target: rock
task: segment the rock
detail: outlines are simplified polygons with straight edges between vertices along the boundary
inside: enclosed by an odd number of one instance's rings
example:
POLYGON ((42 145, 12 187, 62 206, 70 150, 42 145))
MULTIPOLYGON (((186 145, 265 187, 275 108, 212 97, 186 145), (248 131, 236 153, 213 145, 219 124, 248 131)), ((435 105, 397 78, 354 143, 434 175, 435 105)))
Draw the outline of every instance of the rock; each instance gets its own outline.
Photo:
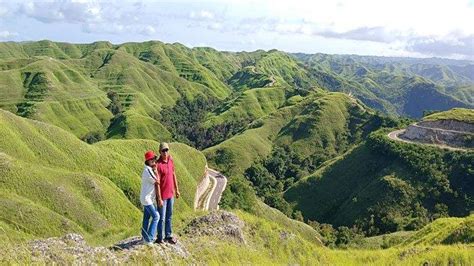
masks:
POLYGON ((442 120, 440 121, 424 121, 410 125, 400 137, 408 140, 426 143, 446 145, 456 147, 474 148, 474 125, 452 120, 442 120))
POLYGON ((295 238, 296 235, 290 232, 288 232, 282 231, 284 232, 280 232, 280 239, 283 240, 290 240, 294 238, 295 238))
POLYGON ((246 244, 246 241, 243 233, 244 223, 241 219, 234 214, 229 212, 223 211, 214 211, 209 214, 194 219, 187 225, 183 231, 185 234, 195 236, 215 236, 221 239, 225 239, 241 243, 246 244))
POLYGON ((31 252, 33 261, 36 262, 66 264, 121 264, 131 262, 136 262, 136 258, 150 255, 152 261, 171 263, 175 257, 186 259, 191 262, 190 255, 183 243, 179 242, 174 245, 168 243, 156 244, 151 247, 144 245, 140 236, 131 237, 121 241, 111 247, 90 247, 80 234, 68 234, 63 237, 55 237, 31 241, 29 245, 31 252))
POLYGON ((63 264, 68 264, 72 263, 77 264, 95 264, 103 262, 110 263, 117 263, 118 261, 112 251, 104 247, 94 247, 88 246, 82 235, 70 233, 62 237, 55 237, 32 241, 28 244, 31 251, 33 261, 48 262, 53 262, 63 264))
POLYGON ((112 246, 111 249, 119 253, 123 261, 127 261, 130 257, 146 250, 151 249, 153 253, 157 256, 161 257, 165 262, 169 262, 172 257, 189 258, 190 254, 185 247, 181 241, 179 241, 175 244, 164 243, 160 244, 155 244, 151 247, 144 245, 141 236, 134 236, 121 241, 112 246))
MULTIPOLYGON (((193 219, 183 230, 185 236, 175 244, 163 243, 150 246, 144 245, 141 236, 134 236, 123 240, 110 247, 95 247, 89 246, 81 234, 70 233, 62 237, 55 237, 30 241, 28 247, 31 252, 33 263, 82 264, 115 264, 132 263, 144 256, 150 257, 150 262, 167 263, 172 263, 174 259, 178 258, 183 259, 191 264, 195 263, 193 257, 188 251, 185 244, 193 240, 197 236, 216 236, 220 240, 226 240, 246 244, 243 231, 244 226, 244 222, 234 214, 224 211, 214 211, 207 215, 193 219)), ((290 233, 283 232, 281 235, 282 239, 288 239, 294 236, 290 233)))

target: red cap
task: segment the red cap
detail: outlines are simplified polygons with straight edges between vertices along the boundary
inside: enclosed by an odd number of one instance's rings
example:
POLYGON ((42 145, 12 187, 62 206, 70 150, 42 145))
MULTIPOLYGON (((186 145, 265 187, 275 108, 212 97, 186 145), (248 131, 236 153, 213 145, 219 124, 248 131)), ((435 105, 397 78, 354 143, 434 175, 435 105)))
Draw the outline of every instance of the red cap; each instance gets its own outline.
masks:
POLYGON ((144 156, 145 156, 145 161, 152 160, 150 159, 155 159, 157 157, 153 151, 147 151, 144 156))

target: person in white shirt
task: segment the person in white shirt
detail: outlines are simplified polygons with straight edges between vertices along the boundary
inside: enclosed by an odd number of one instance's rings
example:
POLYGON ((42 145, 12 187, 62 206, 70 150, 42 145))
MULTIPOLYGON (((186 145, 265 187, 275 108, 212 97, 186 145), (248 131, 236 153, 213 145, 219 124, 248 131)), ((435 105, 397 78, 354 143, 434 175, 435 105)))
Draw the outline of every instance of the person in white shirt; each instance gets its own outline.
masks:
POLYGON ((145 154, 145 164, 144 169, 142 173, 142 181, 141 186, 140 201, 144 208, 144 214, 141 232, 143 238, 143 242, 148 245, 153 245, 156 235, 157 225, 160 217, 154 204, 156 199, 156 190, 155 188, 159 180, 156 175, 155 168, 157 157, 153 151, 147 151, 145 154), (151 217, 151 223, 149 222, 151 217))

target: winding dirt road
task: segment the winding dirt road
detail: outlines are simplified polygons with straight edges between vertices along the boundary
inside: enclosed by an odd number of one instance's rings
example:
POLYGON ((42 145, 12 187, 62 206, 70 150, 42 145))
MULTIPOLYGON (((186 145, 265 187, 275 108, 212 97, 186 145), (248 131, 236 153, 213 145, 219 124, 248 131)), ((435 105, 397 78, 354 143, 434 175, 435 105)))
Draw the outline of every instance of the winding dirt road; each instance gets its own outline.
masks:
POLYGON ((419 142, 409 140, 398 137, 405 132, 405 129, 400 129, 402 130, 396 130, 391 132, 387 135, 391 140, 405 142, 405 143, 420 144, 432 146, 444 149, 454 150, 461 151, 467 151, 467 149, 459 148, 457 148, 450 146, 439 144, 434 144, 419 142))

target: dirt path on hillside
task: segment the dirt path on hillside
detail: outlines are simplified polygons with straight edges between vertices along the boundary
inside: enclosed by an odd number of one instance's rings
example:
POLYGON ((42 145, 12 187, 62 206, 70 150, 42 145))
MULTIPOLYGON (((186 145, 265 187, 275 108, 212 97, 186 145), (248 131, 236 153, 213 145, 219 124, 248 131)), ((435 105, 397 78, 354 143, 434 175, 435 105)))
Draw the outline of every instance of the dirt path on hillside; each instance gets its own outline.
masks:
MULTIPOLYGON (((402 130, 396 130, 389 133, 388 134, 387 136, 392 140, 397 141, 414 144, 420 144, 437 147, 439 148, 446 149, 454 151, 468 151, 468 149, 458 148, 450 146, 438 144, 434 144, 419 142, 409 140, 398 137, 405 132, 405 129, 400 129, 402 130)), ((449 130, 443 130, 446 131, 451 131, 449 130)), ((438 130, 442 130, 444 129, 440 129, 438 130)))

